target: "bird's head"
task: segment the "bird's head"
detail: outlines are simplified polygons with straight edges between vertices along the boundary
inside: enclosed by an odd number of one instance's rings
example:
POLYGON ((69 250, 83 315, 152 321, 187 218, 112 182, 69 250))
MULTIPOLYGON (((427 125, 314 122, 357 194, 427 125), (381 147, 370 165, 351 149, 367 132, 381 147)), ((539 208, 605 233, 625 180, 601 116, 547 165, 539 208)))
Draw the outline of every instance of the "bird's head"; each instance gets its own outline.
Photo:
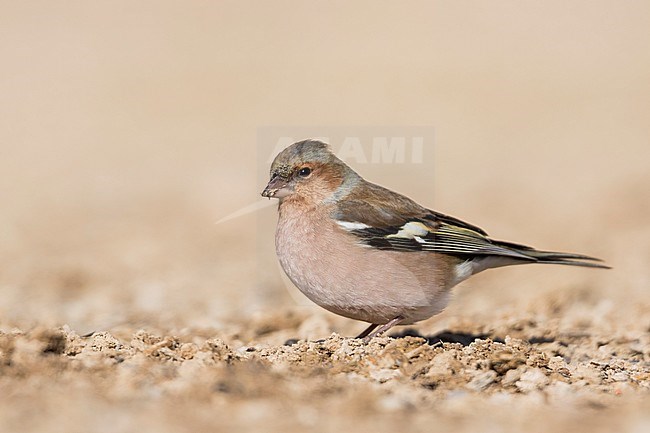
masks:
POLYGON ((283 199, 290 198, 296 198, 310 202, 318 203, 329 198, 345 184, 359 179, 358 175, 342 161, 333 154, 325 143, 315 140, 304 140, 291 145, 278 154, 271 165, 269 182, 262 193, 263 197, 283 199))

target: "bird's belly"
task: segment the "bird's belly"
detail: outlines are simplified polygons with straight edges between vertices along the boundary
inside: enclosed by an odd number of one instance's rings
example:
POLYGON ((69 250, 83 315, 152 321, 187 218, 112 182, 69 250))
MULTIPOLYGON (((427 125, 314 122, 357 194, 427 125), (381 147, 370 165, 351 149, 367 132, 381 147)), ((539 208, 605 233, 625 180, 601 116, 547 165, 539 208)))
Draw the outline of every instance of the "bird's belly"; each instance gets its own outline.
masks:
POLYGON ((329 227, 316 233, 307 228, 299 234, 293 231, 290 236, 283 230, 293 230, 289 225, 279 224, 276 239, 277 254, 282 268, 299 290, 315 303, 332 312, 353 319, 382 324, 398 316, 405 317, 404 324, 413 323, 427 318, 441 311, 448 304, 450 282, 448 269, 444 268, 434 253, 383 251, 358 244, 352 236, 346 233, 336 232, 337 227, 329 227))

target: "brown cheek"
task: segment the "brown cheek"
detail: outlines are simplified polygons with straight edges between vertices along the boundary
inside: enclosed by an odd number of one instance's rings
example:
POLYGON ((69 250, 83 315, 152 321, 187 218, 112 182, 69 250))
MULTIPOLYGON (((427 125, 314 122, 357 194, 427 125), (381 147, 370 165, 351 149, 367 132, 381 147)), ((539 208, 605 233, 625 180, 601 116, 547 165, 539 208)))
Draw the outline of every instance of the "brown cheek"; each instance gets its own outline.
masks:
POLYGON ((324 187, 331 191, 337 188, 342 184, 343 178, 340 172, 331 166, 324 166, 321 165, 314 167, 314 175, 318 177, 319 181, 323 184, 324 187))
POLYGON ((339 187, 343 180, 342 176, 336 171, 329 167, 321 165, 314 165, 312 168, 313 172, 310 177, 300 182, 297 182, 295 189, 297 195, 317 201, 322 199, 328 196, 339 187))
POLYGON ((296 186, 296 192, 299 194, 297 195, 317 201, 321 200, 331 194, 331 193, 336 187, 332 187, 330 182, 325 180, 321 178, 310 178, 305 182, 296 186))

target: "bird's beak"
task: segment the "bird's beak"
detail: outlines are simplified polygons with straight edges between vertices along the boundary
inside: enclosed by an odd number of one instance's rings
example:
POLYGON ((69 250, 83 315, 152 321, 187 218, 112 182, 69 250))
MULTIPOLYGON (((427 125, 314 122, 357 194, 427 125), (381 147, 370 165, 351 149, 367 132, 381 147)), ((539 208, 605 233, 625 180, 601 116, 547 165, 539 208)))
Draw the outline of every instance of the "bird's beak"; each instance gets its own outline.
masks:
POLYGON ((292 192, 291 188, 288 186, 289 180, 283 178, 275 174, 271 179, 261 194, 263 197, 274 198, 284 198, 292 192))

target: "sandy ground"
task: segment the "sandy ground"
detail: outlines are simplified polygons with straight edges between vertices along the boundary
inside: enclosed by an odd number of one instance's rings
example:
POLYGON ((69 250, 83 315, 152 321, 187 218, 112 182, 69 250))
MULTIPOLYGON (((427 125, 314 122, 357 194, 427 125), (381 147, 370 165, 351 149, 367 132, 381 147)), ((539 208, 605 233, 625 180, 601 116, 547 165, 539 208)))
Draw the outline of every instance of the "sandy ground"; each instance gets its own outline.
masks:
POLYGON ((375 4, 172 2, 56 3, 29 1, 4 4, 0 16, 0 201, 0 432, 251 431, 573 431, 650 431, 650 79, 650 7, 644 2, 549 1, 535 6, 503 1, 481 3, 425 2, 375 4), (488 271, 458 286, 448 310, 426 322, 396 329, 366 345, 350 338, 366 325, 331 315, 310 304, 281 274, 273 251, 274 206, 214 224, 239 209, 257 203, 278 133, 335 137, 358 133, 364 140, 389 128, 409 134, 416 126, 434 130, 420 161, 405 163, 348 162, 368 179, 405 193, 426 205, 477 224, 497 238, 602 257, 614 268, 607 271, 551 266, 528 266, 488 271))

